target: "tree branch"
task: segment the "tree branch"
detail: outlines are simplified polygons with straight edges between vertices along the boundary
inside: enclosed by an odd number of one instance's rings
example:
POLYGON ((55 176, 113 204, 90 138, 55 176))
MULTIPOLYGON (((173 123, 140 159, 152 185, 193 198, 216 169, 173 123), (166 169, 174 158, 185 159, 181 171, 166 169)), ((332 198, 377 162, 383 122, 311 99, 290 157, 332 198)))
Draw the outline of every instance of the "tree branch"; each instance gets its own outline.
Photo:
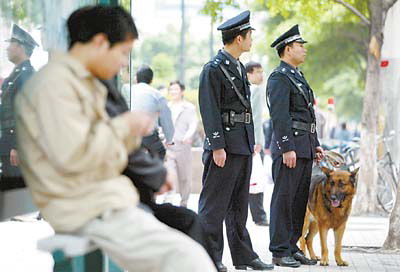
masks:
POLYGON ((384 0, 383 2, 384 8, 386 11, 390 9, 397 1, 398 0, 384 0))
MULTIPOLYGON (((363 24, 365 24, 367 26, 371 25, 370 24, 370 20, 364 16, 361 12, 350 4, 342 0, 333 0, 333 1, 342 5, 348 9, 360 18, 363 24)), ((398 0, 389 0, 387 1, 392 1, 396 2, 398 0)))

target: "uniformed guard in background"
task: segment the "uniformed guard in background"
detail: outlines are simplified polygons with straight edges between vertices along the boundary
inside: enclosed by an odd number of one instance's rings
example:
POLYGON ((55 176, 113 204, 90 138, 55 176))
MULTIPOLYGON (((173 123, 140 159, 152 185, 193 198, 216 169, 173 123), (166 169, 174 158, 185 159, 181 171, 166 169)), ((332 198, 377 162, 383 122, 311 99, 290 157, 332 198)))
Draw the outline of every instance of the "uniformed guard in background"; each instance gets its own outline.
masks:
POLYGON ((25 185, 18 167, 19 162, 18 157, 18 153, 16 147, 14 107, 14 101, 15 97, 30 76, 34 73, 34 69, 31 64, 29 59, 33 52, 33 49, 38 45, 35 41, 25 30, 14 24, 12 28, 11 38, 5 41, 10 43, 7 49, 8 60, 16 65, 12 72, 4 81, 1 87, 0 122, 0 127, 1 131, 0 142, 1 176, 0 186, 1 190, 7 190, 24 187, 25 185))
POLYGON ((297 267, 303 264, 311 265, 317 262, 305 257, 296 244, 301 235, 308 197, 312 165, 314 157, 319 160, 323 158, 324 153, 318 142, 315 124, 315 115, 313 107, 314 95, 302 72, 298 69, 298 65, 304 62, 306 55, 306 50, 303 45, 307 42, 302 39, 297 24, 283 34, 271 44, 277 51, 282 63, 273 71, 268 80, 267 87, 267 103, 269 104, 270 114, 272 120, 273 134, 271 144, 271 150, 273 161, 272 167, 274 183, 274 188, 271 201, 270 222, 270 244, 269 248, 273 255, 273 263, 280 266, 297 267))
POLYGON ((254 131, 251 110, 249 84, 244 66, 238 59, 241 54, 250 50, 252 41, 251 35, 253 29, 250 24, 250 12, 246 11, 225 22, 217 28, 222 31, 222 38, 224 46, 213 59, 204 66, 200 76, 199 91, 199 100, 200 110, 206 135, 203 157, 204 168, 203 177, 203 186, 199 201, 199 215, 204 225, 205 230, 211 241, 210 247, 219 271, 228 271, 222 263, 223 245, 223 221, 225 220, 229 246, 234 266, 238 269, 245 270, 249 267, 255 270, 266 270, 273 269, 273 266, 262 262, 253 250, 251 240, 246 225, 248 212, 249 182, 252 166, 252 154, 254 150, 254 131))

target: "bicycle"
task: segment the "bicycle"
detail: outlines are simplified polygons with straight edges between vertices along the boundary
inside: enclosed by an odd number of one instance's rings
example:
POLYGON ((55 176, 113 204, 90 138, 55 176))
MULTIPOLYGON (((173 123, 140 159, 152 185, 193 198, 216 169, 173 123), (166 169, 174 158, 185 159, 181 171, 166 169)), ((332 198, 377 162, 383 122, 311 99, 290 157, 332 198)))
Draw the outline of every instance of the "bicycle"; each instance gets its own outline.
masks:
POLYGON ((399 174, 399 170, 392 158, 389 147, 388 143, 394 136, 393 130, 388 137, 383 137, 381 138, 385 148, 385 152, 381 159, 378 162, 378 179, 377 184, 378 188, 377 193, 378 202, 382 208, 385 212, 390 213, 394 206, 396 200, 398 180, 399 174))

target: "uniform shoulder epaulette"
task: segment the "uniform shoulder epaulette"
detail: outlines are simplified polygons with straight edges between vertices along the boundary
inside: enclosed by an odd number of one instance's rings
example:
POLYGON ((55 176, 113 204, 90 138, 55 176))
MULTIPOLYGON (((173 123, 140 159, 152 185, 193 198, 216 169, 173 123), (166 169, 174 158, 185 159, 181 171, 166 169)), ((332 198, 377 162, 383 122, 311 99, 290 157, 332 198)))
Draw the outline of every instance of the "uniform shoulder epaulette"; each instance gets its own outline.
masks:
POLYGON ((288 70, 287 68, 283 67, 277 67, 279 68, 275 68, 273 72, 274 74, 274 72, 276 73, 287 74, 288 70))
POLYGON ((211 58, 210 65, 213 67, 218 67, 219 65, 222 61, 220 58, 216 57, 215 56, 212 60, 211 58))

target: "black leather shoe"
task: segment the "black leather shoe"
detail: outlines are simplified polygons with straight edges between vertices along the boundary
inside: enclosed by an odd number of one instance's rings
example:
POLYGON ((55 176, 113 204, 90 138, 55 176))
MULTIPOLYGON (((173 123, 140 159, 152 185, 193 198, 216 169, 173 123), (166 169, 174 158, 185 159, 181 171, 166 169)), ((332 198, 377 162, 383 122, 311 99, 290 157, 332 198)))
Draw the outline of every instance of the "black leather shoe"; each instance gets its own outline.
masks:
POLYGON ((279 266, 285 267, 289 267, 296 268, 301 266, 301 263, 297 261, 291 256, 288 256, 284 257, 273 257, 272 260, 273 264, 279 266))
POLYGON ((269 226, 269 224, 267 220, 265 220, 263 221, 256 222, 254 223, 258 226, 269 226))
POLYGON ((216 264, 218 272, 226 272, 228 271, 226 266, 222 264, 224 263, 221 262, 216 262, 216 264))
POLYGON ((253 270, 263 270, 261 271, 269 270, 273 270, 274 266, 275 265, 269 264, 267 264, 262 261, 261 260, 260 258, 256 258, 256 259, 252 261, 248 264, 241 265, 235 266, 235 269, 238 270, 247 270, 247 268, 251 268, 253 270))
POLYGON ((302 251, 298 251, 292 255, 295 260, 300 262, 301 264, 306 265, 313 265, 317 264, 317 260, 310 259, 306 257, 302 251))

